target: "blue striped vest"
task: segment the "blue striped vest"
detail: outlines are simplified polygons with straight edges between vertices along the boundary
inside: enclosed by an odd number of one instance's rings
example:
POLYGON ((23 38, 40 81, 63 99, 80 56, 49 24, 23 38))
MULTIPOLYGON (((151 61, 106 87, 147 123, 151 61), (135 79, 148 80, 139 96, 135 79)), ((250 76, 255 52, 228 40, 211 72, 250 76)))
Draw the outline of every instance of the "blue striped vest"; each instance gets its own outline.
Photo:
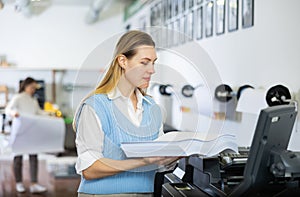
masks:
MULTIPOLYGON (((162 122, 162 118, 160 109, 151 98, 147 96, 147 99, 152 103, 149 103, 143 100, 143 117, 139 127, 135 126, 114 104, 113 101, 108 98, 106 94, 96 94, 96 95, 89 97, 82 106, 85 104, 90 105, 95 111, 101 123, 104 135, 103 153, 104 157, 116 160, 122 160, 127 159, 120 147, 122 142, 149 141, 156 139, 158 135, 162 122)), ((153 192, 154 186, 154 178, 156 166, 152 165, 138 168, 111 176, 103 178, 91 180, 86 180, 82 175, 78 192, 90 194, 106 194, 129 193, 144 193, 153 192)), ((77 119, 81 116, 79 111, 77 119)))

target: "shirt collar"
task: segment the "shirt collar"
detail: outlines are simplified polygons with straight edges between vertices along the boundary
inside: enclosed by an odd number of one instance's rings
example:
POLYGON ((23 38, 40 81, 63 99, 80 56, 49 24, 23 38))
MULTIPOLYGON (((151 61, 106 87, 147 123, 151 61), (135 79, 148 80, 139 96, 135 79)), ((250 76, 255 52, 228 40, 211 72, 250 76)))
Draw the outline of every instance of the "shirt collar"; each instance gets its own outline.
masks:
POLYGON ((120 97, 125 99, 127 97, 123 96, 118 87, 117 87, 115 88, 111 91, 108 93, 107 94, 109 99, 113 100, 120 97))
MULTIPOLYGON (((107 94, 109 99, 113 100, 119 98, 128 99, 128 97, 123 96, 121 92, 117 86, 116 88, 115 88, 107 94)), ((142 101, 144 100, 150 104, 152 103, 144 96, 142 94, 139 89, 136 89, 136 94, 138 102, 137 105, 138 108, 142 106, 142 101)))

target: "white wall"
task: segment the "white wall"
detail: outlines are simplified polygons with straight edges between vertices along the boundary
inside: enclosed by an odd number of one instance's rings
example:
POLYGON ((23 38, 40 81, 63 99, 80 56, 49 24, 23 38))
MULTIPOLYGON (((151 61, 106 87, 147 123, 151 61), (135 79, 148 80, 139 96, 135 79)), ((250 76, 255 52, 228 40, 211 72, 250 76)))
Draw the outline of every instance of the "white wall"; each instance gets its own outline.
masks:
MULTIPOLYGON (((249 84, 257 88, 269 89, 272 85, 282 84, 288 87, 292 93, 296 95, 299 101, 300 83, 300 58, 299 54, 300 48, 300 28, 299 24, 300 12, 296 11, 300 5, 300 1, 296 0, 283 1, 277 0, 256 0, 254 3, 254 27, 243 29, 241 22, 241 13, 239 16, 239 29, 234 32, 227 32, 227 5, 226 8, 226 13, 225 34, 219 35, 215 34, 211 37, 196 41, 210 57, 215 66, 222 81, 235 89, 245 84, 249 84)), ((226 121, 224 128, 237 133, 240 145, 245 146, 250 145, 257 118, 255 115, 243 114, 241 121, 226 121)), ((179 108, 183 103, 192 109, 198 107, 199 102, 190 102, 185 100, 178 106, 173 107, 178 109, 172 115, 178 123, 178 118, 183 117, 182 123, 179 128, 188 128, 195 127, 193 111, 180 114, 179 108), (184 120, 184 116, 189 117, 184 120)), ((181 63, 170 55, 164 53, 163 62, 178 71, 187 65, 181 63)), ((296 150, 300 150, 300 146, 296 142, 300 139, 299 124, 299 117, 295 127, 290 144, 290 148, 296 150)), ((195 48, 188 49, 185 45, 172 48, 171 50, 181 50, 193 57, 201 56, 205 55, 202 50, 194 50, 195 48)), ((177 75, 170 74, 170 72, 165 72, 160 75, 165 83, 175 84, 178 79, 177 75)), ((196 120, 197 129, 206 128, 209 123, 200 114, 196 120)), ((201 70, 207 65, 206 58, 204 62, 196 61, 196 67, 201 70)), ((130 19, 127 23, 136 24, 142 14, 140 13, 134 18, 130 19)), ((193 78, 192 74, 185 76, 187 82, 193 78)), ((149 10, 144 9, 143 12, 149 12, 149 10)), ((157 73, 161 69, 157 67, 157 73)), ((240 3, 240 14, 241 12, 241 0, 240 3)), ((180 92, 179 88, 176 92, 180 92)))
MULTIPOLYGON (((247 83, 257 87, 268 88, 272 85, 280 83, 289 87, 292 92, 298 92, 300 88, 299 68, 300 62, 299 54, 300 48, 300 28, 298 24, 300 13, 297 9, 300 5, 300 1, 296 0, 283 1, 277 0, 255 0, 254 26, 246 29, 241 29, 241 16, 238 32, 227 32, 227 27, 224 35, 205 38, 197 42, 208 54, 215 65, 222 80, 233 87, 237 87, 247 83)), ((88 8, 82 7, 76 7, 54 6, 43 13, 39 16, 28 19, 14 12, 12 7, 7 7, 0 12, 0 54, 6 54, 9 62, 15 62, 18 67, 78 68, 85 60, 91 51, 107 38, 121 31, 125 26, 120 15, 113 18, 109 18, 92 26, 84 24, 84 16, 88 8)), ((248 144, 256 117, 248 117, 244 114, 242 122, 229 124, 230 129, 239 131, 244 145, 248 144)), ((24 73, 17 75, 9 73, 12 77, 5 77, 0 69, 0 83, 14 84, 19 80, 18 76, 24 75, 24 73)), ((160 73, 159 77, 166 79, 173 83, 178 80, 168 73, 160 73)), ((300 136, 299 128, 293 135, 293 147, 300 150, 296 143, 300 136)), ((43 72, 43 74, 33 74, 45 78, 51 83, 51 75, 43 72)), ((134 26, 138 26, 138 19, 144 15, 140 13, 131 19, 136 21, 134 26)), ((198 50, 186 51, 192 56, 199 56, 198 50)), ((148 12, 144 7, 143 12, 148 12)), ((163 59, 168 61, 168 56, 163 59)), ((196 65, 200 69, 202 65, 196 65)), ((26 71, 28 75, 31 71, 26 71)), ((193 104, 188 106, 192 108, 193 104)))
MULTIPOLYGON (((245 83, 249 83, 257 87, 261 86, 267 88, 272 85, 279 83, 284 84, 290 88, 292 92, 298 92, 300 88, 300 80, 299 76, 300 66, 300 58, 299 54, 300 48, 300 28, 299 23, 300 13, 296 10, 300 5, 300 1, 296 0, 283 1, 277 0, 255 0, 254 26, 247 29, 240 29, 235 32, 229 33, 211 38, 205 39, 199 43, 209 54, 217 66, 224 81, 234 86, 239 86, 245 83)), ((239 23, 241 28, 241 19, 239 23)))
POLYGON ((122 21, 122 15, 118 15, 111 18, 107 18, 93 25, 86 25, 84 19, 89 7, 79 6, 52 6, 40 15, 27 18, 20 13, 15 13, 12 5, 7 5, 0 13, 0 55, 7 55, 7 60, 14 63, 19 67, 33 67, 68 68, 78 68, 83 62, 90 52, 102 42, 109 37, 123 30, 122 21))
MULTIPOLYGON (((209 55, 215 64, 224 83, 227 83, 233 87, 238 87, 246 83, 249 83, 256 87, 263 87, 267 89, 271 86, 278 83, 284 84, 290 88, 292 92, 298 92, 300 89, 299 67, 300 61, 300 57, 298 54, 300 50, 300 26, 298 25, 300 16, 300 12, 297 11, 297 7, 300 6, 300 1, 296 0, 283 1, 277 0, 256 0, 254 3, 254 27, 243 29, 241 17, 241 0, 239 6, 240 10, 239 15, 239 30, 232 32, 227 32, 227 5, 226 12, 225 34, 219 35, 214 34, 213 37, 205 38, 197 42, 209 55)), ((149 6, 148 9, 144 8, 141 13, 136 14, 135 18, 131 18, 127 23, 133 24, 133 27, 138 26, 139 19, 143 16, 149 16, 149 6)), ((190 51, 192 56, 199 55, 198 51, 190 51)))
POLYGON ((53 80, 52 73, 52 69, 68 69, 63 72, 57 72, 55 81, 56 83, 56 101, 64 112, 71 116, 78 103, 96 84, 102 74, 100 70, 107 66, 107 62, 103 62, 103 59, 107 60, 107 54, 112 54, 112 49, 114 46, 107 47, 108 43, 106 41, 106 54, 104 59, 102 51, 94 50, 103 42, 114 35, 123 31, 123 15, 121 11, 122 7, 119 3, 116 7, 100 16, 100 21, 90 26, 84 22, 85 17, 89 8, 84 6, 75 6, 53 5, 39 15, 27 18, 20 13, 15 13, 13 5, 8 4, 0 12, 0 56, 5 55, 9 63, 13 63, 18 69, 11 68, 9 69, 0 68, 0 84, 9 86, 10 93, 10 98, 18 89, 19 80, 30 76, 38 80, 45 80, 46 84, 46 101, 52 101, 52 86, 53 80), (75 90, 74 94, 65 90, 63 86, 75 84, 80 85, 75 90), (92 52, 93 61, 87 61, 92 52), (112 13, 118 13, 118 15, 111 16, 112 13), (83 69, 79 73, 78 68, 83 69))

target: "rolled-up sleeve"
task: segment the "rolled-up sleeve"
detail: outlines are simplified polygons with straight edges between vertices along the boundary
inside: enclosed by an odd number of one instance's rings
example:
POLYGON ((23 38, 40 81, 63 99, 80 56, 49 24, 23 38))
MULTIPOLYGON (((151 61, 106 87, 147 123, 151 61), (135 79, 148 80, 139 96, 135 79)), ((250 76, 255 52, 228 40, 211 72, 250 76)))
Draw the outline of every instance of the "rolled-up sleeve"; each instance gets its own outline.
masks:
POLYGON ((84 170, 91 166, 94 162, 100 158, 104 158, 102 153, 103 149, 104 134, 102 128, 101 123, 93 108, 87 105, 84 105, 81 112, 78 120, 76 140, 76 144, 78 157, 75 167, 78 174, 81 174, 83 170, 84 170))

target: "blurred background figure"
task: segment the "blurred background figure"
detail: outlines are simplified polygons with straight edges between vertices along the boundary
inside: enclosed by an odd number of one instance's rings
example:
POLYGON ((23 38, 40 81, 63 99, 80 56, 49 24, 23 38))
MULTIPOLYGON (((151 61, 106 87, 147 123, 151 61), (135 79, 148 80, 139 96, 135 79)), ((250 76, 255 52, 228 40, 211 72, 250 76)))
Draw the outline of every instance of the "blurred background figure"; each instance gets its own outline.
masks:
MULTIPOLYGON (((6 114, 10 115, 13 118, 19 117, 23 114, 40 115, 47 115, 48 113, 42 110, 39 105, 37 99, 33 97, 34 94, 38 86, 37 81, 32 78, 28 77, 23 81, 20 86, 19 93, 14 96, 8 104, 6 108, 6 114)), ((36 182, 38 182, 37 178, 38 172, 38 159, 37 154, 29 154, 30 168, 31 181, 30 192, 33 193, 41 193, 46 191, 47 189, 36 182)), ((26 191, 23 182, 22 172, 23 160, 23 155, 16 155, 14 158, 13 167, 15 176, 16 184, 16 190, 21 193, 26 191)))

